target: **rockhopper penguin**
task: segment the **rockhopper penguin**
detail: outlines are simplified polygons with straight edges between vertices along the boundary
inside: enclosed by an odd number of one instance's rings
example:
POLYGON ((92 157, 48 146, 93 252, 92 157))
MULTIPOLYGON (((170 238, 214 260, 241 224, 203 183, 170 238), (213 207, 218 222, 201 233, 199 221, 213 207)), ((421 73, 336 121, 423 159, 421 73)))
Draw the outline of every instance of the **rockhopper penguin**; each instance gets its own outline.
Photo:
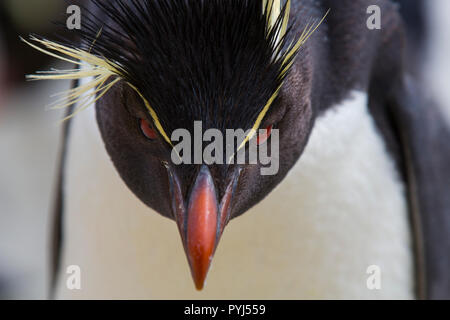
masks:
POLYGON ((67 101, 57 101, 57 106, 70 108, 65 126, 55 215, 54 250, 55 293, 57 298, 221 298, 225 299, 330 298, 450 298, 450 198, 447 194, 450 177, 449 131, 435 107, 424 99, 421 89, 405 68, 405 31, 397 6, 389 0, 286 0, 117 0, 105 2, 93 0, 83 12, 83 27, 77 33, 82 41, 76 44, 66 41, 54 42, 34 36, 28 43, 36 48, 78 65, 74 70, 38 74, 32 79, 74 79, 67 101), (204 129, 252 129, 241 147, 253 139, 261 138, 269 147, 271 129, 279 129, 279 171, 276 175, 261 176, 260 165, 208 164, 173 164, 171 134, 180 127, 193 133, 194 121, 201 121, 204 129), (82 282, 81 290, 66 289, 67 267, 72 265, 80 266, 82 282), (377 4, 381 10, 381 30, 367 29, 367 7, 377 4), (379 267, 382 287, 372 290, 367 284, 369 266, 379 267), (214 254, 215 258, 204 291, 194 290, 183 252, 187 257, 196 288, 202 289, 214 254))

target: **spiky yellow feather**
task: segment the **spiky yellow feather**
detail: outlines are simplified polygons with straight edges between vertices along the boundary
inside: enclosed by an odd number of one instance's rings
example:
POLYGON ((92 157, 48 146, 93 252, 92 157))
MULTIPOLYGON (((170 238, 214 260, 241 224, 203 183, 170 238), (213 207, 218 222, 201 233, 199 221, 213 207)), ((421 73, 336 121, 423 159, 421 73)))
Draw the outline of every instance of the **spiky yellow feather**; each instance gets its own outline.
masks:
MULTIPOLYGON (((26 76, 30 80, 75 80, 89 77, 94 79, 88 83, 65 92, 66 97, 56 101, 53 108, 58 109, 65 108, 75 104, 79 104, 78 109, 62 121, 69 119, 96 102, 108 92, 115 84, 124 79, 121 67, 113 62, 90 53, 91 49, 87 51, 71 48, 48 40, 31 37, 29 42, 21 37, 21 40, 37 50, 60 60, 79 65, 80 69, 68 70, 55 70, 48 72, 26 76), (105 84, 109 78, 116 78, 106 85, 105 84), (37 44, 31 43, 30 41, 36 42, 37 44)), ((172 145, 171 141, 162 126, 154 110, 148 101, 135 86, 127 82, 128 85, 139 94, 150 114, 158 131, 169 144, 172 145)), ((102 33, 100 29, 98 36, 102 33)))

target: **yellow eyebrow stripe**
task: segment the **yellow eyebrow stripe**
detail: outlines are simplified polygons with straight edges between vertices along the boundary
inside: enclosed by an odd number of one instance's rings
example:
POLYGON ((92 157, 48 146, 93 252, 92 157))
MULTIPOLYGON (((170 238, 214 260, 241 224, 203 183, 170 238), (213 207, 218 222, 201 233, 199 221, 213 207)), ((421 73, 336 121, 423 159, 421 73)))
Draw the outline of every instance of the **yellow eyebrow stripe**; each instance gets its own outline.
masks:
POLYGON ((163 137, 167 143, 173 147, 172 141, 170 139, 163 128, 157 115, 153 108, 151 106, 147 99, 143 96, 137 88, 131 84, 127 82, 127 83, 130 87, 136 91, 143 101, 152 118, 157 129, 163 137))
POLYGON ((258 116, 256 121, 254 125, 247 136, 238 148, 238 150, 245 146, 246 143, 254 137, 261 123, 270 107, 276 98, 277 97, 282 85, 281 84, 269 100, 263 109, 258 116))

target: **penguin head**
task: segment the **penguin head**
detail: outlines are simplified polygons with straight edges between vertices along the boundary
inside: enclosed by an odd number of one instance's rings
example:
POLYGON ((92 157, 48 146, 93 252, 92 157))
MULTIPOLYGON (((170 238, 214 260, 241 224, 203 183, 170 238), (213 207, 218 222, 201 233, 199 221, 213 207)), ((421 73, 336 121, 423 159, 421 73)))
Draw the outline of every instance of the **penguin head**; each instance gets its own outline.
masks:
MULTIPOLYGON (((225 227, 230 220, 244 213, 268 195, 284 177, 299 157, 306 143, 312 124, 312 112, 310 103, 305 97, 303 90, 308 87, 306 80, 298 72, 291 72, 277 99, 261 123, 262 130, 254 138, 259 148, 265 145, 270 155, 272 143, 271 131, 279 130, 278 138, 279 146, 276 154, 271 153, 271 158, 279 163, 276 173, 267 175, 261 173, 266 166, 259 161, 254 164, 245 163, 241 164, 228 164, 225 155, 222 164, 208 164, 203 159, 201 164, 188 163, 174 164, 174 149, 158 131, 140 98, 130 87, 124 84, 119 85, 103 99, 97 102, 97 118, 101 134, 107 150, 118 172, 131 191, 145 204, 164 216, 176 220, 197 288, 201 289, 212 257, 225 227)), ((194 120, 203 124, 208 123, 208 116, 192 116, 181 110, 174 115, 185 122, 182 127, 194 136, 194 120)), ((228 129, 241 129, 239 123, 240 117, 231 117, 228 129), (239 124, 233 125, 233 119, 239 124)), ((192 160, 195 156, 194 141, 192 141, 192 160)), ((247 156, 250 149, 246 145, 244 151, 247 156)), ((203 125, 203 133, 208 128, 203 125)), ((219 132, 226 136, 225 130, 219 132)))
MULTIPOLYGON (((62 75, 72 79, 88 75, 95 77, 92 82, 72 91, 72 102, 79 98, 77 94, 95 87, 92 96, 96 101, 97 120, 106 149, 120 176, 132 192, 144 203, 162 215, 177 222, 197 290, 202 288, 213 256, 224 228, 231 219, 239 216, 267 196, 286 175, 302 153, 312 127, 313 115, 310 101, 311 69, 307 52, 297 55, 311 34, 319 26, 313 24, 300 35, 291 34, 288 24, 290 0, 282 7, 278 0, 246 1, 242 0, 188 1, 126 1, 117 0, 114 7, 109 2, 93 1, 97 7, 107 17, 107 23, 91 15, 86 25, 79 31, 83 45, 76 47, 33 38, 46 48, 40 51, 53 50, 91 64, 87 70, 81 68, 62 75), (224 149, 222 162, 211 163, 202 158, 195 160, 208 144, 200 137, 200 150, 196 144, 199 132, 203 138, 210 129, 227 138, 227 130, 244 130, 245 136, 233 146, 233 155, 240 154, 249 155, 251 142, 255 143, 257 151, 264 146, 278 164, 277 171, 267 175, 260 174, 267 163, 245 161, 241 165, 230 161, 224 149), (178 130, 183 130, 192 137, 190 150, 178 153, 173 138, 178 130), (183 158, 191 152, 191 163, 177 162, 176 157, 183 158), (194 126, 201 123, 200 131, 194 126)), ((40 75, 34 79, 51 79, 52 75, 40 75)), ((220 145, 225 149, 228 139, 220 145)))

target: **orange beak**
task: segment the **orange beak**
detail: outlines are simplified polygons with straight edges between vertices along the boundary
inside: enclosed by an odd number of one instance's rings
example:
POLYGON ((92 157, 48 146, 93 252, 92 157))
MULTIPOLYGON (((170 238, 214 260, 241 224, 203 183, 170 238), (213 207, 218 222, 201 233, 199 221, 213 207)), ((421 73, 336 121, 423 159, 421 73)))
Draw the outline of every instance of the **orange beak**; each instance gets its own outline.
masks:
POLYGON ((207 275, 210 268, 212 259, 225 226, 229 222, 229 217, 232 197, 240 174, 240 170, 236 170, 227 188, 220 204, 218 200, 215 185, 209 169, 205 164, 200 169, 192 188, 187 204, 187 211, 182 195, 179 181, 173 172, 169 169, 169 175, 173 209, 189 264, 191 269, 191 273, 197 290, 202 290, 204 286, 207 275))
POLYGON ((203 166, 198 175, 190 196, 187 213, 187 238, 186 251, 190 265, 193 278, 197 289, 202 290, 207 276, 216 246, 218 219, 218 203, 214 184, 208 168, 203 166))

